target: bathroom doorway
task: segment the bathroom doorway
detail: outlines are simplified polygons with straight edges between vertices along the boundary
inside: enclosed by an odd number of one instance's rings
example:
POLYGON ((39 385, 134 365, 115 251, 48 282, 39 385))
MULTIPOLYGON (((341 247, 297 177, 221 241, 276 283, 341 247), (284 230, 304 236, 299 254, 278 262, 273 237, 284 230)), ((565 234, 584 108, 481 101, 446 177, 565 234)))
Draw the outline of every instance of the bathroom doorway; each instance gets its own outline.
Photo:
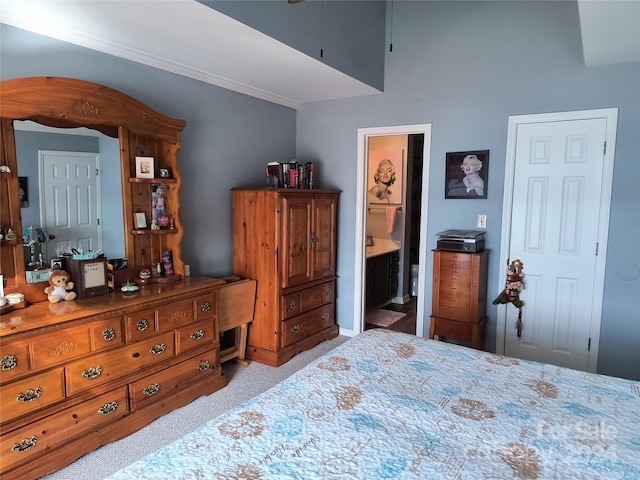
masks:
POLYGON ((358 129, 358 169, 356 227, 356 270, 362 273, 355 276, 354 297, 354 335, 365 330, 365 314, 370 303, 367 299, 367 261, 377 246, 366 248, 372 239, 370 233, 378 233, 379 238, 373 239, 380 246, 393 246, 392 241, 399 246, 398 275, 398 288, 385 309, 398 312, 408 311, 415 320, 415 334, 424 337, 424 301, 423 294, 425 277, 423 269, 419 269, 420 259, 426 259, 426 237, 430 150, 430 124, 358 129), (383 202, 379 204, 372 203, 369 194, 371 180, 376 172, 374 167, 369 166, 370 152, 387 149, 390 153, 402 149, 402 166, 401 177, 394 187, 398 193, 398 184, 402 186, 402 202, 395 201, 391 206, 383 202), (397 209, 397 217, 389 217, 390 212, 397 209), (394 219, 389 225, 389 218, 397 218, 397 224, 394 219))

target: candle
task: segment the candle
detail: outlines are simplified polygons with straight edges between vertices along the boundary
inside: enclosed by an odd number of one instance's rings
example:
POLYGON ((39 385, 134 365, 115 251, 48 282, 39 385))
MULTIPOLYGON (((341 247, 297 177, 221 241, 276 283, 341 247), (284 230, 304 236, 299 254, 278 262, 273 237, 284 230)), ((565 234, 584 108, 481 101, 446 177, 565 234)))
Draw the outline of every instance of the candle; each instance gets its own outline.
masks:
POLYGON ((4 283, 3 276, 4 275, 0 274, 0 297, 4 297, 4 283))

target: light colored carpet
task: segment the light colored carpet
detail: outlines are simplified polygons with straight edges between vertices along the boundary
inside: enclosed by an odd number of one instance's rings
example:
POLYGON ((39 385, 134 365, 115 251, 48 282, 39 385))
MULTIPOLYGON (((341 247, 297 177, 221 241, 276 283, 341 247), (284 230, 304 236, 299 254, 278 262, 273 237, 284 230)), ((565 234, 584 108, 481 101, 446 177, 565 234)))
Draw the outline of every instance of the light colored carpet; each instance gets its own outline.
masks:
POLYGON ((276 368, 253 362, 246 368, 232 362, 223 363, 223 370, 228 379, 228 385, 212 395, 201 397, 185 407, 175 410, 153 422, 137 432, 123 439, 104 446, 84 456, 65 468, 42 478, 48 480, 100 480, 135 461, 174 441, 221 414, 265 391, 288 377, 312 361, 348 340, 347 336, 339 336, 331 340, 323 342, 310 350, 302 352, 280 367, 276 368))
POLYGON ((370 311, 365 314, 365 323, 373 325, 380 327, 388 327, 399 320, 405 317, 406 313, 382 309, 375 309, 370 311))

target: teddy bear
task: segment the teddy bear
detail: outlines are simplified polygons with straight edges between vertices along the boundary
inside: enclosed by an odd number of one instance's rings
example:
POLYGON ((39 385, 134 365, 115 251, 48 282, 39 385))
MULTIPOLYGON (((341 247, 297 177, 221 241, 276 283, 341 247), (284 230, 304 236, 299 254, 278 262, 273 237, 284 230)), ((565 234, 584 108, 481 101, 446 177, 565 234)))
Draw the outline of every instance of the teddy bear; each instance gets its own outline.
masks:
POLYGON ((77 294, 71 291, 74 287, 74 283, 69 281, 70 277, 67 272, 59 269, 54 269, 49 275, 49 286, 45 288, 44 292, 48 295, 48 299, 50 303, 57 303, 63 300, 72 300, 76 298, 77 294))

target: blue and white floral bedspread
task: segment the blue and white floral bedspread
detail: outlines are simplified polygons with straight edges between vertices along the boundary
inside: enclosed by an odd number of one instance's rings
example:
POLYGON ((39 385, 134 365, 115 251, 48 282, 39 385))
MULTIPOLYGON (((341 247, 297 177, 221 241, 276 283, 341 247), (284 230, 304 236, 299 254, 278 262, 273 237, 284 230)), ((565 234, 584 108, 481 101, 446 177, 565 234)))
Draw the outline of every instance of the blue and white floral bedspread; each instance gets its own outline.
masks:
POLYGON ((529 362, 383 330, 371 330, 348 341, 273 388, 208 423, 170 445, 114 474, 110 479, 245 479, 470 479, 640 479, 640 383, 529 362))

